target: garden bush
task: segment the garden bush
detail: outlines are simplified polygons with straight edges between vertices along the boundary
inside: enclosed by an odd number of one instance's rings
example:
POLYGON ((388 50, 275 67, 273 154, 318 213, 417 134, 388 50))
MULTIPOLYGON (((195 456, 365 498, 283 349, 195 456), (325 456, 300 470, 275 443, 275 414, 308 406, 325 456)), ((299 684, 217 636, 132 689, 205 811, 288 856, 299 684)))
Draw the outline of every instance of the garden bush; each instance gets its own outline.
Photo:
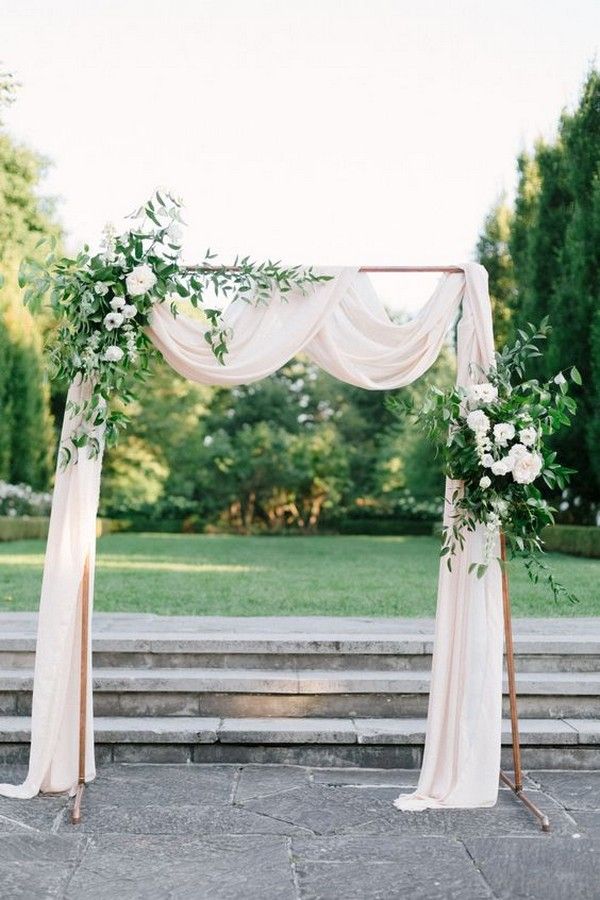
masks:
POLYGON ((49 522, 49 518, 45 517, 16 517, 0 516, 0 541, 10 541, 26 539, 44 539, 47 537, 49 522))
POLYGON ((52 494, 45 492, 35 492, 28 484, 11 484, 0 480, 0 516, 14 517, 25 516, 44 517, 49 513, 52 499, 52 494))
MULTIPOLYGON (((47 539, 49 523, 49 517, 25 517, 0 516, 0 542, 28 539, 47 539)), ((98 537, 118 531, 123 530, 122 524, 119 520, 103 519, 98 519, 96 533, 98 537)))
POLYGON ((562 525, 548 526, 541 534, 547 551, 559 552, 583 557, 600 558, 600 528, 592 526, 562 525))
POLYGON ((388 518, 380 516, 381 517, 354 517, 343 520, 337 523, 336 531, 341 534, 348 535, 431 535, 436 522, 429 520, 388 518))

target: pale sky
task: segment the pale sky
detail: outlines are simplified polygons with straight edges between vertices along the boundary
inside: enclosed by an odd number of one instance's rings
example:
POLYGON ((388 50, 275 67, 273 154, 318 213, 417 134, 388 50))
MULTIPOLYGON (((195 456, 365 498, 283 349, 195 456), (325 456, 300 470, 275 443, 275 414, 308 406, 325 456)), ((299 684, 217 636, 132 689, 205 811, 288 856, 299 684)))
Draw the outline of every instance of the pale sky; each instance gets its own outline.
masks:
MULTIPOLYGON (((516 154, 540 135, 551 136, 562 107, 573 105, 600 42, 600 4, 595 0, 507 0, 496 2, 412 0, 67 0, 0 0, 0 61, 23 84, 16 104, 4 117, 12 133, 53 161, 43 191, 60 197, 59 212, 72 245, 95 241, 105 221, 115 222, 145 199, 157 185, 166 185, 183 196, 189 225, 185 255, 195 261, 209 244, 227 261, 237 253, 314 264, 442 264, 470 259, 484 215, 501 190, 514 188, 516 154)), ((409 308, 420 302, 431 286, 428 279, 399 276, 382 284, 383 292, 409 308)))

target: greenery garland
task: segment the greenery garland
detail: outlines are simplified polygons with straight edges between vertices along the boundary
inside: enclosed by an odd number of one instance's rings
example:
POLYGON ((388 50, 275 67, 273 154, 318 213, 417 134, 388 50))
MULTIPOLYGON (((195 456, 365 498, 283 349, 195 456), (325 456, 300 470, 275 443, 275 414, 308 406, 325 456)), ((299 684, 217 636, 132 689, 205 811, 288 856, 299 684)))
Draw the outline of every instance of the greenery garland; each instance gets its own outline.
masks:
POLYGON ((203 312, 208 326, 204 335, 216 358, 223 363, 231 335, 223 324, 220 310, 210 305, 211 298, 241 299, 256 304, 265 303, 275 291, 284 296, 294 289, 304 290, 330 278, 309 268, 285 267, 278 262, 255 263, 247 257, 235 259, 233 266, 218 265, 210 248, 199 266, 187 267, 181 263, 182 233, 181 200, 168 191, 159 190, 137 211, 130 216, 136 225, 120 235, 107 225, 99 252, 93 253, 87 245, 73 258, 57 254, 55 242, 50 241, 50 254, 41 262, 28 258, 22 264, 19 277, 26 305, 39 309, 49 295, 51 309, 58 322, 50 352, 53 376, 69 383, 79 378, 91 384, 91 396, 79 404, 71 404, 67 412, 81 419, 68 444, 61 446, 61 462, 65 466, 77 458, 77 451, 85 446, 92 457, 100 454, 102 430, 108 446, 116 444, 119 433, 130 421, 123 407, 135 400, 137 385, 145 380, 151 361, 160 355, 145 332, 154 304, 167 302, 174 316, 178 315, 178 303, 184 299, 203 312))
POLYGON ((582 377, 574 366, 567 375, 560 371, 551 381, 541 383, 535 379, 524 380, 527 360, 541 356, 539 346, 551 331, 546 318, 538 328, 530 324, 520 331, 516 343, 496 354, 495 365, 489 372, 478 371, 471 373, 483 381, 467 389, 458 387, 445 391, 432 386, 423 405, 417 408, 409 399, 388 397, 388 407, 400 417, 409 416, 437 446, 442 455, 446 476, 461 484, 452 494, 452 521, 445 526, 441 552, 450 570, 458 549, 464 549, 466 532, 473 532, 480 522, 486 529, 484 559, 470 565, 481 578, 492 561, 491 556, 497 534, 503 530, 510 556, 521 555, 534 584, 543 574, 556 600, 561 595, 572 601, 577 599, 558 582, 540 558, 543 547, 541 532, 546 525, 553 524, 556 510, 549 504, 536 484, 541 479, 551 491, 564 491, 573 470, 559 464, 547 439, 569 424, 578 407, 568 392, 568 378, 580 386, 582 377))

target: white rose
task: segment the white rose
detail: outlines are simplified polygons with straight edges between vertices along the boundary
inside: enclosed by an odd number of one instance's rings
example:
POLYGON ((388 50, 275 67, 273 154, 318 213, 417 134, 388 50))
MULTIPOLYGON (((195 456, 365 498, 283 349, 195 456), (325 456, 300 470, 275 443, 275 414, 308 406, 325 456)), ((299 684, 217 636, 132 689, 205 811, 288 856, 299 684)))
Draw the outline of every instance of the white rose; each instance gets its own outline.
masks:
POLYGON ((514 461, 521 457, 529 452, 525 446, 521 443, 516 443, 510 448, 508 453, 508 457, 514 461))
POLYGON ((470 429, 475 432, 481 432, 485 433, 489 430, 490 422, 488 418, 482 410, 474 410, 469 413, 467 417, 467 424, 470 429))
POLYGON ((494 475, 501 476, 508 474, 511 470, 512 466, 510 461, 503 457, 502 459, 495 461, 491 467, 491 470, 494 475))
POLYGON ((139 296, 148 292, 155 284, 157 279, 150 266, 146 264, 142 264, 135 267, 126 277, 126 284, 127 290, 130 296, 139 296))
POLYGON ((495 425, 493 430, 495 443, 499 446, 504 447, 513 439, 516 432, 513 424, 504 422, 495 425))
POLYGON ((519 437, 522 444, 526 447, 530 447, 534 445, 536 441, 537 437, 537 432, 535 428, 530 426, 523 429, 519 431, 519 437))
POLYGON ((123 350, 119 347, 115 345, 110 345, 104 352, 102 359, 108 362, 119 362, 123 358, 124 354, 123 350))
POLYGON ((116 297, 110 301, 110 305, 114 312, 121 310, 125 304, 125 300, 120 297, 116 297))
POLYGON ((487 476, 483 476, 480 480, 479 482, 479 486, 484 490, 490 487, 491 483, 491 479, 487 476))
POLYGON ((498 397, 498 391, 496 386, 490 383, 482 383, 480 384, 472 385, 468 391, 468 398, 470 402, 475 403, 479 402, 487 404, 495 402, 498 397))
POLYGON ((487 468, 491 468, 494 462, 494 457, 489 453, 485 453, 481 458, 481 463, 483 467, 487 468))
POLYGON ((104 318, 104 324, 107 330, 111 331, 121 326, 124 320, 123 314, 115 311, 106 315, 104 318))
POLYGON ((512 472, 513 478, 516 483, 523 484, 528 484, 533 482, 541 473, 543 465, 542 457, 536 453, 527 452, 515 460, 512 472))
POLYGON ((137 312, 136 306, 132 304, 125 304, 122 309, 122 314, 125 319, 130 319, 136 316, 137 312))

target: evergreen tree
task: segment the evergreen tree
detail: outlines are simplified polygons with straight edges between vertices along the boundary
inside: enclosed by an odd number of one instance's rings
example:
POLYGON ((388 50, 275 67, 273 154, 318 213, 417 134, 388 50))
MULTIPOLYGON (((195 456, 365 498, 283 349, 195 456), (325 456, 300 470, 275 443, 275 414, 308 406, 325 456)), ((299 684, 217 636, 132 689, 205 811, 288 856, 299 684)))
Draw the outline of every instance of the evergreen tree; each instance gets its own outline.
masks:
POLYGON ((493 207, 485 220, 483 230, 479 238, 476 249, 477 260, 488 270, 490 298, 492 306, 496 347, 501 348, 506 343, 512 333, 512 322, 514 314, 516 289, 513 262, 509 249, 509 243, 511 231, 512 212, 503 195, 493 207))
POLYGON ((565 463, 579 469, 575 485, 584 513, 596 504, 600 495, 600 451, 598 447, 600 388, 599 372, 598 319, 600 303, 600 72, 593 71, 588 77, 579 106, 572 115, 564 116, 561 124, 560 139, 564 147, 564 179, 569 191, 568 219, 563 235, 551 312, 554 328, 549 345, 548 364, 554 370, 575 363, 582 374, 583 384, 578 393, 579 410, 572 429, 567 431, 559 444, 565 463))
MULTIPOLYGON (((35 252, 35 245, 41 236, 58 233, 51 219, 51 207, 38 198, 36 191, 43 168, 43 161, 29 150, 18 146, 6 133, 0 132, 0 310, 0 478, 15 482, 25 482, 36 488, 48 487, 54 453, 54 437, 49 407, 49 390, 44 368, 40 325, 23 306, 17 282, 18 265, 24 254, 35 252)), ((9 76, 0 75, 0 106, 13 98, 13 83, 9 76)))
MULTIPOLYGON (((497 207, 488 216, 478 246, 479 259, 490 268, 491 295, 500 297, 500 303, 509 308, 512 288, 513 330, 529 322, 538 323, 548 314, 553 329, 544 354, 532 367, 532 375, 545 379, 575 364, 583 375, 583 385, 578 392, 579 410, 572 427, 557 439, 556 446, 565 464, 578 470, 571 487, 574 502, 569 514, 580 521, 593 520, 600 501, 600 291, 600 73, 594 69, 587 77, 579 104, 574 113, 564 113, 560 119, 557 137, 553 143, 537 142, 533 155, 522 154, 517 161, 519 179, 508 239, 508 253, 512 262, 512 286, 501 295, 498 286, 498 261, 501 246, 497 207)), ((504 259, 503 274, 511 270, 508 260, 504 259)), ((503 320, 496 314, 497 325, 502 328, 503 320)))

